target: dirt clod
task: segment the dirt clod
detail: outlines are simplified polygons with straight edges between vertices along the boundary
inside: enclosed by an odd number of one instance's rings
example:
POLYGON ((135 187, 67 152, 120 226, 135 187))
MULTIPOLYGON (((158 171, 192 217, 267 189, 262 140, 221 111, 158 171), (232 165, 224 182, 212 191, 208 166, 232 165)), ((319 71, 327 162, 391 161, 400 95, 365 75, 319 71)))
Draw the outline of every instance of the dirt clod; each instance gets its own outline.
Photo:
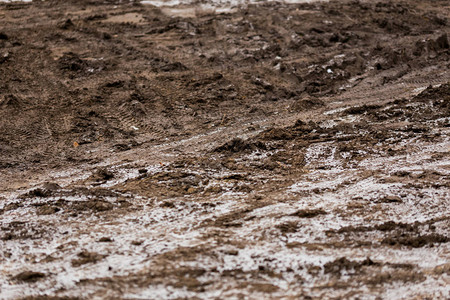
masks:
POLYGON ((301 209, 303 210, 299 210, 289 215, 291 216, 295 216, 301 218, 312 218, 320 215, 324 215, 327 214, 324 210, 320 209, 310 209, 312 210, 306 209, 301 209))
POLYGON ((106 257, 106 255, 102 255, 94 252, 84 251, 81 252, 77 254, 78 258, 72 260, 71 263, 73 267, 79 267, 85 264, 91 263, 95 263, 102 259, 106 257))
POLYGON ((226 143, 219 147, 214 150, 216 152, 227 152, 236 153, 244 151, 251 151, 258 150, 258 149, 265 150, 266 149, 265 145, 261 142, 250 143, 238 138, 239 139, 234 139, 226 143))
POLYGON ((14 280, 25 282, 35 282, 42 279, 46 276, 46 274, 39 272, 29 271, 25 271, 23 272, 22 272, 13 277, 14 280))
POLYGON ((0 294, 12 299, 121 298, 182 298, 279 299, 365 298, 448 299, 448 248, 450 173, 448 165, 450 114, 449 32, 450 8, 446 0, 230 1, 128 1, 106 0, 0 1, 0 294))

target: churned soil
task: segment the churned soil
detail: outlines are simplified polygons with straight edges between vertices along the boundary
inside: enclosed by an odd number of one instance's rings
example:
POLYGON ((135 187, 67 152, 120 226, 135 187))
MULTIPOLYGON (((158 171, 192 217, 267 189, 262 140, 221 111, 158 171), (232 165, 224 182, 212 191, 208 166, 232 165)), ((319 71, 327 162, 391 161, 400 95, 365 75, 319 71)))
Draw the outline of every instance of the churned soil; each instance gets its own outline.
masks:
POLYGON ((450 292, 450 89, 449 2, 441 0, 381 1, 337 1, 298 3, 266 2, 234 5, 209 2, 158 7, 133 1, 51 1, 0 3, 0 293, 4 299, 182 299, 261 299, 272 298, 305 299, 349 298, 378 299, 447 299, 450 292))

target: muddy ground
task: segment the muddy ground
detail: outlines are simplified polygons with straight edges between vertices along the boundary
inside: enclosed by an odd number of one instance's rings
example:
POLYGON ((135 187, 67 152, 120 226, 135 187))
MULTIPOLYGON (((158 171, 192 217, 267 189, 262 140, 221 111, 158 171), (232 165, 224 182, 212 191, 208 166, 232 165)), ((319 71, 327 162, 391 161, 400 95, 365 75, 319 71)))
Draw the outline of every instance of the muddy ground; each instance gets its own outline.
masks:
POLYGON ((201 4, 163 7, 124 1, 62 1, 0 3, 0 299, 226 299, 337 299, 448 299, 450 295, 450 96, 449 1, 339 1, 287 4, 271 2, 236 6, 205 6, 201 4))

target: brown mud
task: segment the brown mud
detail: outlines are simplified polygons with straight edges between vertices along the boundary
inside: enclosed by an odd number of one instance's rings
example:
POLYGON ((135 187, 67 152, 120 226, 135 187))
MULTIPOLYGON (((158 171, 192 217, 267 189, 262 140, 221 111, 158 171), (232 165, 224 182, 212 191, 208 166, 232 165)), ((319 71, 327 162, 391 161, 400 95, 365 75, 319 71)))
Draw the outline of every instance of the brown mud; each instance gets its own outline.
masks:
POLYGON ((160 8, 135 1, 35 1, 28 3, 0 3, 0 296, 6 299, 175 299, 272 298, 305 299, 351 298, 374 299, 447 299, 450 293, 450 70, 450 7, 447 1, 336 1, 289 4, 270 2, 237 6, 230 10, 199 9, 197 5, 160 8))

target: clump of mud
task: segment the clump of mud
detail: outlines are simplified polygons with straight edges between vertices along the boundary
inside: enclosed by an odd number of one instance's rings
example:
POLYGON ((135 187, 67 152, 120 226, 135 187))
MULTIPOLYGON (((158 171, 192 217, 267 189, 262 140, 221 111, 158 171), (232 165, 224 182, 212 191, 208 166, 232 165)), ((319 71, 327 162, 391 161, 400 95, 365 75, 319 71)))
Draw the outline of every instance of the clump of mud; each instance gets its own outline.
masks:
POLYGON ((230 141, 215 149, 213 150, 216 152, 226 152, 235 153, 247 151, 254 151, 259 149, 264 150, 266 150, 266 146, 261 142, 250 143, 238 138, 230 141))
POLYGON ((240 5, 228 10, 217 5, 204 11, 200 4, 161 8, 133 1, 45 1, 0 3, 0 187, 2 294, 7 298, 210 298, 337 298, 360 297, 444 299, 448 294, 448 244, 450 178, 448 163, 450 89, 448 24, 450 14, 445 1, 343 1, 297 3, 271 2, 240 5))
POLYGON ((35 282, 42 279, 46 276, 44 273, 31 271, 26 271, 22 272, 13 277, 14 280, 22 282, 35 282))

